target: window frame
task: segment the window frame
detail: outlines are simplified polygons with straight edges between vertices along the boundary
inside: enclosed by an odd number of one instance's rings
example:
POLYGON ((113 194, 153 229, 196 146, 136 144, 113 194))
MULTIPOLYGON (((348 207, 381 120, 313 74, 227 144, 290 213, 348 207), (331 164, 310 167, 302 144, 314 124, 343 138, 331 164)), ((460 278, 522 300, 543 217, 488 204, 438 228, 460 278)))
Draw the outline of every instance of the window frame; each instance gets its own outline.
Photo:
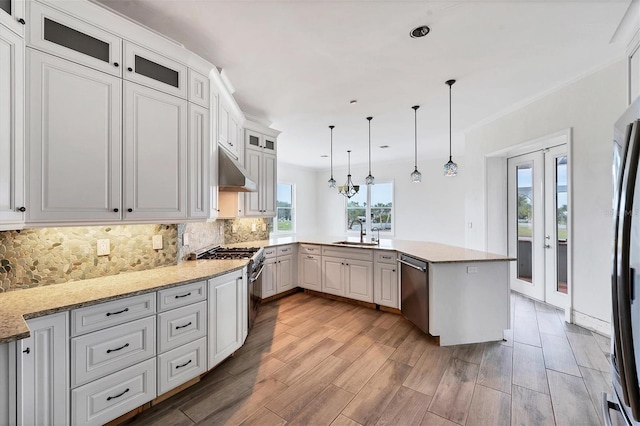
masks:
POLYGON ((295 234, 297 222, 296 217, 296 186, 294 183, 286 182, 278 182, 276 188, 276 215, 272 218, 271 225, 271 230, 270 234, 278 236, 295 234), (292 225, 290 230, 284 230, 280 231, 277 226, 278 216, 278 200, 277 193, 278 195, 277 186, 279 185, 289 185, 291 188, 291 221, 292 225))
MULTIPOLYGON (((395 236, 395 182, 392 178, 387 180, 378 180, 373 186, 383 184, 391 184, 391 230, 380 230, 380 238, 385 237, 387 238, 395 236)), ((354 185, 360 185, 360 192, 365 188, 367 193, 365 211, 365 216, 371 219, 371 194, 372 188, 371 188, 363 182, 354 182, 354 185)), ((345 196, 343 212, 344 228, 348 236, 359 236, 359 230, 355 230, 349 229, 348 216, 348 200, 345 196)), ((366 235, 372 235, 372 224, 370 220, 367 220, 365 226, 366 235)), ((377 230, 375 236, 377 236, 377 230)))

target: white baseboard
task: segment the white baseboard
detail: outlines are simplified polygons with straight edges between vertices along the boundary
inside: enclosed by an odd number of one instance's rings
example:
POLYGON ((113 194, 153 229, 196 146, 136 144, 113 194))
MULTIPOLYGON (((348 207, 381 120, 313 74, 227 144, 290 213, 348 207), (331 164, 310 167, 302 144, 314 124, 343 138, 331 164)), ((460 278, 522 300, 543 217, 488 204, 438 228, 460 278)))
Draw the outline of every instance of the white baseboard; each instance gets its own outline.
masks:
POLYGON ((607 336, 611 337, 611 323, 588 315, 575 310, 573 310, 573 322, 577 325, 607 336))

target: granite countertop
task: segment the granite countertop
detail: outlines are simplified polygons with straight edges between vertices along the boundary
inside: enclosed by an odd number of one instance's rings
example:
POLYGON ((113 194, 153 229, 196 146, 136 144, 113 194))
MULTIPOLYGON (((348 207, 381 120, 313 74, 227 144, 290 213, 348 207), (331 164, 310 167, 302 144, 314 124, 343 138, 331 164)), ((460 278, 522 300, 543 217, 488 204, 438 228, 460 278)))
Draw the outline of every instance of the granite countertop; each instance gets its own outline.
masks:
POLYGON ((248 260, 200 260, 196 261, 187 261, 175 266, 169 266, 143 271, 132 272, 98 278, 8 292, 0 294, 0 343, 17 340, 29 337, 29 329, 25 321, 27 319, 145 293, 210 278, 240 269, 247 265, 248 260))
POLYGON ((298 243, 303 243, 321 245, 328 245, 338 247, 380 250, 393 250, 422 259, 430 263, 452 263, 498 261, 515 261, 516 259, 508 256, 437 243, 388 239, 381 239, 379 245, 371 246, 363 246, 357 245, 359 238, 351 237, 301 236, 288 236, 286 237, 278 237, 267 240, 233 244, 228 245, 234 247, 248 247, 253 246, 266 247, 298 243), (343 244, 336 244, 336 241, 353 241, 355 245, 343 244))

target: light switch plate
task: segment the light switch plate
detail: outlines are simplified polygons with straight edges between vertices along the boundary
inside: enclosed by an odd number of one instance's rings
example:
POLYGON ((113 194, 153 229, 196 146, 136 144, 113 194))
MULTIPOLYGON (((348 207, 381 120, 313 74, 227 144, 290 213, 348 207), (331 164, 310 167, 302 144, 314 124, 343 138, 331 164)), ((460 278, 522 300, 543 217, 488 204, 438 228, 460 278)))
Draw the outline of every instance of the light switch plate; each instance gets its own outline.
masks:
POLYGON ((478 272, 478 268, 475 266, 468 266, 467 269, 467 273, 470 274, 476 273, 478 272))
POLYGON ((252 232, 255 232, 257 229, 256 223, 252 223, 252 232))
POLYGON ((152 239, 153 249, 154 249, 158 250, 163 248, 163 242, 162 235, 153 235, 152 239))
POLYGON ((189 244, 189 235, 188 233, 184 233, 183 236, 183 244, 184 246, 188 246, 189 244))
POLYGON ((267 230, 267 226, 264 222, 262 225, 262 231, 266 231, 267 230))
POLYGON ((100 256, 109 255, 110 253, 110 240, 108 239, 98 239, 97 242, 97 255, 100 256))

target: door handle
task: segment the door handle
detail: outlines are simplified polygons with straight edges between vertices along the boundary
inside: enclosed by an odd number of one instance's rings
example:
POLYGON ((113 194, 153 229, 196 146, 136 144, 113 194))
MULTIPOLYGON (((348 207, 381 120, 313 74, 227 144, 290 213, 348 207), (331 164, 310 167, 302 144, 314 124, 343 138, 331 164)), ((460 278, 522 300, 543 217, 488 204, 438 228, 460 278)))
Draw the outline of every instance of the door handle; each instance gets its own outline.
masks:
POLYGON ((548 249, 552 247, 550 246, 552 245, 546 244, 545 243, 544 248, 548 249))

